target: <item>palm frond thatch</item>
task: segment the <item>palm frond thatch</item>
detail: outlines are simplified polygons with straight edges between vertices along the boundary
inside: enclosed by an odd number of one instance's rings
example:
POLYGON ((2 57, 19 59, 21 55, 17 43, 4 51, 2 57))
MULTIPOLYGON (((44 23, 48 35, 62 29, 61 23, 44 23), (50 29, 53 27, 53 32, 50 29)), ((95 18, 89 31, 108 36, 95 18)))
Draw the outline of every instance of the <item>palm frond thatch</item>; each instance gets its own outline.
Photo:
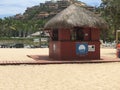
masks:
POLYGON ((68 28, 79 27, 77 26, 82 27, 89 27, 102 28, 106 28, 106 26, 107 26, 105 21, 101 18, 92 12, 88 10, 86 10, 86 9, 74 4, 72 5, 70 5, 70 6, 59 13, 54 17, 46 23, 45 28, 45 29, 62 28, 68 28))

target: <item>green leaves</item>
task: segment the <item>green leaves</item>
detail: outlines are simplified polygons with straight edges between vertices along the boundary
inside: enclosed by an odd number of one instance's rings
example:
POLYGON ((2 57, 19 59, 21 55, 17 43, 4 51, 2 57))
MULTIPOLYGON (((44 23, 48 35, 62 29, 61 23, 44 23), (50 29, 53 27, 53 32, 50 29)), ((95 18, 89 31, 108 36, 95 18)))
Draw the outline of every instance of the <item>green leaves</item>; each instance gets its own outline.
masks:
POLYGON ((120 0, 102 0, 102 3, 100 7, 99 8, 101 15, 108 23, 109 25, 109 29, 108 36, 106 37, 111 38, 112 37, 115 41, 115 36, 116 30, 120 29, 120 7, 119 3, 120 5, 120 0))

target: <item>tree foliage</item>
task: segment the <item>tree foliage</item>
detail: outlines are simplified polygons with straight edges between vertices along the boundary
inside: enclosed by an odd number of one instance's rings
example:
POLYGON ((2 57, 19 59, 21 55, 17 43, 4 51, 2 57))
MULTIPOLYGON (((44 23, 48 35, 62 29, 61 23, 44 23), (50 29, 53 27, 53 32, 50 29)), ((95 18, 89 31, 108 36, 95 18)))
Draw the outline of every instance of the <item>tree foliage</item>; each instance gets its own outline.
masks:
MULTIPOLYGON (((115 36, 116 30, 119 30, 120 28, 120 7, 119 3, 120 5, 120 0, 102 0, 102 2, 99 8, 100 12, 100 13, 104 19, 108 22, 109 28, 108 32, 106 33, 108 34, 106 38, 107 39, 111 40, 115 40, 115 36)), ((103 37, 105 38, 104 35, 103 37)))
MULTIPOLYGON (((37 31, 40 31, 44 26, 46 22, 54 16, 55 15, 50 15, 47 17, 40 18, 38 17, 41 12, 46 12, 50 14, 51 13, 57 13, 65 8, 60 9, 62 8, 55 9, 57 8, 49 8, 48 6, 42 5, 44 6, 39 5, 35 6, 34 6, 30 8, 26 8, 28 9, 23 13, 22 18, 21 15, 17 15, 21 17, 17 18, 15 16, 9 17, 3 18, 5 19, 0 19, 0 37, 25 37, 37 31)), ((102 0, 101 6, 97 7, 96 11, 99 12, 102 17, 107 21, 109 26, 109 30, 102 30, 101 37, 101 39, 106 40, 114 40, 115 38, 115 36, 116 30, 120 29, 120 0, 102 0)))

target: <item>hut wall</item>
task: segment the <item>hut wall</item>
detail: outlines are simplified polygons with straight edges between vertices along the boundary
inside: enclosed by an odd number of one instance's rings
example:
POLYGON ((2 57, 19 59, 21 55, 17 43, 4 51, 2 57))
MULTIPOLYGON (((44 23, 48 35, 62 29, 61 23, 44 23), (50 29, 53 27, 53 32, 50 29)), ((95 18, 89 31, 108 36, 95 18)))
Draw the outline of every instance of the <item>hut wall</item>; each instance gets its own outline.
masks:
POLYGON ((84 28, 84 40, 86 41, 90 41, 91 39, 91 32, 90 28, 84 28))
POLYGON ((98 41, 84 42, 78 42, 64 41, 60 41, 56 42, 52 41, 51 43, 50 41, 50 54, 49 52, 50 58, 61 60, 93 60, 100 59, 100 42, 98 41), (76 54, 76 44, 78 43, 87 43, 89 47, 90 46, 93 46, 91 45, 95 46, 95 51, 93 50, 94 51, 88 50, 88 53, 84 55, 80 55, 76 54), (55 46, 56 49, 54 49, 54 44, 55 46))
POLYGON ((51 41, 49 44, 49 57, 52 58, 56 59, 61 58, 61 54, 60 51, 61 53, 60 42, 56 41, 51 41))
POLYGON ((59 41, 69 41, 70 39, 70 30, 66 29, 60 29, 58 34, 60 35, 58 35, 59 41))
POLYGON ((100 37, 100 30, 96 28, 92 28, 91 31, 91 40, 94 41, 99 41, 100 37))

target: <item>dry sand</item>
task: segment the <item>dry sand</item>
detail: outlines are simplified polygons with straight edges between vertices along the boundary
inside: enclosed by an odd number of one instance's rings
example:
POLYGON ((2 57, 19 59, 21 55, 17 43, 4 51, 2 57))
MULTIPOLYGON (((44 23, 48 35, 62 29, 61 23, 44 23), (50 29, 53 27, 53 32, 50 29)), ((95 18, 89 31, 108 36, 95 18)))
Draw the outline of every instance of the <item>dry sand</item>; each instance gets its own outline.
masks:
MULTIPOLYGON (((0 66, 0 90, 120 90, 120 63, 102 63, 94 64, 96 63, 91 64, 87 63, 88 64, 72 64, 46 65, 18 65, 0 66)), ((102 49, 101 51, 101 55, 106 55, 111 57, 111 58, 115 57, 115 49, 102 49)), ((23 54, 38 54, 38 51, 41 51, 41 50, 37 49, 33 50, 34 49, 29 49, 24 52, 20 51, 22 54, 20 57, 22 56, 25 57, 23 54)), ((43 55, 45 51, 47 54, 48 50, 46 49, 42 49, 42 50, 43 55)))
POLYGON ((32 49, 22 48, 17 49, 15 48, 0 48, 0 61, 4 61, 2 60, 7 61, 12 61, 10 60, 15 61, 32 61, 34 60, 26 56, 29 55, 40 55, 38 54, 43 55, 49 54, 48 53, 48 49, 46 48, 36 48, 32 49))
POLYGON ((101 48, 101 56, 103 56, 113 58, 117 58, 116 53, 117 50, 112 48, 101 48))

